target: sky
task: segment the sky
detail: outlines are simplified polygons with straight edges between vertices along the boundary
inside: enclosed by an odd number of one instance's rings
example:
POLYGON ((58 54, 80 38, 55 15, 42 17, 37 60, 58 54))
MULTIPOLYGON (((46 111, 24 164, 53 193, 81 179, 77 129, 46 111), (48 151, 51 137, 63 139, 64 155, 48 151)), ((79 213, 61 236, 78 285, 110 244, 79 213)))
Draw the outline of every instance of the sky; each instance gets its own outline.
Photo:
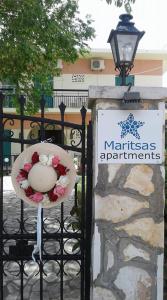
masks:
MULTIPOLYGON (((149 50, 167 50, 167 35, 166 31, 167 25, 167 0, 136 0, 136 3, 132 7, 132 11, 133 21, 137 29, 141 31, 145 31, 145 34, 141 40, 138 49, 149 50)), ((118 23, 119 17, 120 14, 125 13, 125 8, 118 8, 113 5, 108 5, 105 0, 79 0, 79 4, 80 14, 82 18, 87 14, 91 15, 94 21, 93 26, 96 31, 96 38, 92 42, 88 43, 91 48, 110 49, 110 45, 106 43, 111 29, 115 29, 118 23)))

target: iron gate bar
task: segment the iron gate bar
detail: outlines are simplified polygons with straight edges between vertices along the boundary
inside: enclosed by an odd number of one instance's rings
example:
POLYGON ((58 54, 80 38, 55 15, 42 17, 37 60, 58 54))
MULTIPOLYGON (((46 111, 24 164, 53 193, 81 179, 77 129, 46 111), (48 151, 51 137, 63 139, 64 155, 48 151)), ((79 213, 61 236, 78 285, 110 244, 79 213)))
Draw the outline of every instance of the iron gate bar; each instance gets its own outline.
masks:
MULTIPOLYGON (((44 96, 43 94, 40 103, 41 113, 41 117, 40 132, 40 140, 43 141, 45 140, 45 131, 44 127, 45 121, 44 117, 45 101, 44 96)), ((43 300, 43 264, 40 259, 39 265, 40 277, 40 300, 43 300)), ((41 226, 41 248, 42 258, 43 256, 43 207, 41 210, 41 221, 42 219, 41 226)))
MULTIPOLYGON (((74 146, 64 145, 64 146, 60 144, 55 144, 66 150, 73 151, 81 153, 82 151, 83 150, 74 146)), ((40 139, 34 139, 33 141, 31 140, 25 140, 23 139, 24 146, 25 145, 33 145, 41 141, 38 140, 40 139)), ((20 139, 13 138, 9 138, 5 137, 4 138, 0 138, 0 140, 11 142, 16 143, 20 143, 20 139)))
POLYGON ((86 228, 85 242, 86 240, 85 259, 85 268, 86 272, 85 281, 85 299, 90 299, 90 293, 91 273, 91 250, 92 230, 92 197, 93 177, 93 167, 92 169, 93 161, 93 151, 92 153, 93 145, 93 144, 92 121, 91 123, 90 121, 88 126, 87 141, 87 181, 86 202, 86 216, 85 220, 86 228))
POLYGON ((82 175, 82 189, 81 214, 81 231, 82 235, 81 242, 81 257, 82 255, 81 263, 81 300, 84 300, 85 298, 85 289, 83 284, 82 283, 83 282, 85 282, 85 272, 84 268, 85 258, 85 245, 84 241, 85 237, 85 162, 86 164, 85 157, 85 126, 86 126, 85 122, 86 118, 86 114, 87 110, 83 106, 81 110, 82 122, 82 127, 83 127, 81 135, 82 151, 81 161, 82 175))
MULTIPOLYGON (((3 140, 0 140, 0 298, 3 299, 3 140)), ((3 112, 3 101, 4 97, 2 93, 0 91, 0 114, 4 113, 3 112)), ((0 118, 0 136, 3 136, 4 129, 3 126, 3 118, 0 118)))
MULTIPOLYGON (((81 232, 69 232, 65 230, 64 207, 64 203, 61 204, 61 211, 60 232, 50 233, 42 229, 42 237, 44 241, 54 240, 60 242, 60 253, 50 254, 44 251, 43 254, 43 261, 48 261, 52 260, 57 261, 60 266, 60 300, 64 300, 63 289, 64 267, 66 262, 71 261, 76 261, 80 266, 81 281, 80 298, 82 300, 89 300, 87 296, 90 293, 86 291, 85 281, 87 272, 86 268, 88 264, 87 256, 88 252, 88 244, 86 248, 85 239, 88 235, 87 232, 88 228, 84 226, 87 216, 87 207, 85 212, 85 205, 88 205, 85 201, 85 177, 86 173, 85 168, 86 163, 90 162, 89 157, 86 159, 85 145, 86 113, 84 106, 81 110, 82 124, 80 125, 64 121, 65 105, 63 104, 60 105, 61 121, 45 118, 45 102, 43 96, 41 100, 41 117, 25 116, 24 113, 24 107, 25 99, 22 95, 19 100, 20 106, 20 115, 8 114, 3 113, 3 108, 2 101, 3 95, 0 95, 0 166, 2 173, 3 173, 3 140, 4 141, 12 142, 21 144, 21 153, 24 149, 24 144, 34 144, 40 141, 39 139, 24 139, 24 122, 28 121, 36 123, 40 126, 40 140, 45 140, 45 124, 54 125, 59 125, 62 129, 62 142, 60 146, 66 150, 74 151, 81 154, 82 172, 82 207, 81 228, 81 232), (79 131, 80 132, 82 147, 77 149, 77 147, 80 143, 75 146, 74 145, 70 146, 64 144, 64 127, 71 128, 79 131), (12 134, 10 137, 5 137, 3 133, 4 127, 9 120, 9 126, 13 126, 15 120, 20 120, 20 134, 19 138, 14 138, 12 134), (80 251, 74 254, 68 254, 64 248, 64 239, 72 239, 72 238, 80 241, 80 251)), ((5 232, 5 227, 3 233, 3 174, 1 175, 0 207, 0 281, 0 291, 1 299, 3 299, 3 261, 9 262, 12 261, 19 262, 21 279, 20 292, 21 300, 24 300, 24 286, 23 282, 24 270, 24 266, 25 262, 31 260, 31 256, 29 254, 25 255, 24 251, 19 250, 19 246, 21 249, 24 243, 25 247, 29 247, 28 242, 36 242, 36 233, 29 233, 26 231, 24 215, 24 204, 21 200, 20 231, 21 232, 13 233, 9 233, 5 232), (12 246, 12 256, 3 252, 3 248, 5 244, 3 246, 3 241, 7 241, 11 239, 15 241, 18 255, 14 255, 14 246, 12 246)), ((43 300, 43 264, 39 260, 39 256, 37 256, 40 270, 40 300, 43 300)), ((77 187, 75 187, 75 197, 77 193, 77 187)), ((41 225, 44 226, 44 221, 41 225)))
MULTIPOLYGON (((82 258, 82 256, 80 255, 63 254, 64 255, 59 254, 58 256, 58 254, 52 255, 46 254, 48 255, 43 254, 43 261, 53 260, 58 261, 58 260, 63 261, 72 261, 72 260, 76 261, 80 261, 82 258)), ((22 259, 23 261, 32 260, 32 256, 31 255, 27 256, 24 255, 16 256, 9 257, 8 255, 3 255, 3 259, 6 261, 20 261, 22 259)))
MULTIPOLYGON (((21 260, 20 269, 21 281, 20 288, 21 300, 23 300, 24 290, 23 284, 23 280, 24 268, 23 260, 21 257, 20 262, 21 260)), ((20 201, 21 207, 20 223, 20 227, 21 233, 22 235, 24 231, 24 204, 22 200, 20 201)), ((20 132, 21 148, 21 152, 24 151, 24 145, 23 141, 24 137, 24 119, 20 119, 20 127, 21 131, 20 132)), ((24 117, 24 110, 25 98, 22 96, 20 96, 19 100, 20 108, 20 112, 23 117, 24 117)), ((23 238, 21 238, 21 243, 23 242, 23 238)))
MULTIPOLYGON (((61 233, 60 246, 61 256, 63 256, 64 252, 64 243, 63 239, 64 223, 64 205, 65 204, 61 203, 61 218, 60 227, 61 233)), ((61 139, 61 144, 64 145, 64 115, 66 107, 62 102, 59 107, 61 115, 61 121, 62 123, 61 128, 62 132, 61 139)), ((61 258, 60 265, 60 296, 60 300, 63 300, 63 290, 64 282, 63 284, 64 270, 64 266, 63 261, 61 258)))
POLYGON ((42 122, 57 125, 64 125, 64 127, 68 127, 78 129, 83 129, 83 125, 77 124, 71 122, 71 123, 66 121, 62 122, 61 120, 55 120, 47 118, 44 118, 36 116, 31 116, 23 115, 25 116, 12 114, 2 112, 1 114, 0 112, 0 118, 9 119, 9 120, 13 119, 18 120, 31 121, 42 122))
MULTIPOLYGON (((32 240, 36 240, 36 233, 27 233, 19 234, 15 233, 11 234, 3 233, 4 240, 5 239, 13 239, 18 240, 24 237, 29 240, 29 239, 32 240)), ((57 232, 55 233, 43 233, 43 237, 45 238, 49 237, 51 239, 55 238, 55 237, 59 239, 61 238, 61 233, 57 232)), ((77 239, 77 238, 81 238, 81 234, 76 232, 72 233, 68 232, 64 232, 63 235, 66 238, 71 238, 73 237, 77 239)))

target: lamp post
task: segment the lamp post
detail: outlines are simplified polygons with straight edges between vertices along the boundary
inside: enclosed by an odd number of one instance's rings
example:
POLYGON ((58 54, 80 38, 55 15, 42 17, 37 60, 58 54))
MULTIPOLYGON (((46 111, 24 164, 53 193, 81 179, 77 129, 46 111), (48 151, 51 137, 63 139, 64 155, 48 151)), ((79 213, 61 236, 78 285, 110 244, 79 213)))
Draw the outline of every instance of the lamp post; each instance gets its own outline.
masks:
POLYGON ((8 175, 8 171, 9 163, 9 158, 7 157, 4 158, 4 162, 6 169, 6 175, 8 175))
POLYGON ((108 43, 110 43, 114 60, 116 70, 119 70, 120 74, 118 75, 121 77, 122 81, 121 80, 121 85, 126 85, 126 78, 133 67, 133 63, 139 42, 145 32, 144 31, 140 32, 139 30, 135 28, 134 23, 129 21, 133 18, 131 15, 127 14, 122 14, 119 18, 120 18, 120 20, 116 28, 116 30, 111 30, 108 40, 108 43))

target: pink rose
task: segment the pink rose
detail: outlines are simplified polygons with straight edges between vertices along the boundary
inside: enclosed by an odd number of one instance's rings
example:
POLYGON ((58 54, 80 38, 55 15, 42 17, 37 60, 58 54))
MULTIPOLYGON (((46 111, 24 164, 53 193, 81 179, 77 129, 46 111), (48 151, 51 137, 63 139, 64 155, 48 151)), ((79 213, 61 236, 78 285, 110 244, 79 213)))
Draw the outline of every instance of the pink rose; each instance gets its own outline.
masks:
POLYGON ((17 175, 16 179, 18 183, 19 183, 27 178, 23 177, 20 173, 19 175, 17 175))
POLYGON ((27 172, 29 172, 32 167, 32 164, 30 163, 25 163, 23 169, 24 170, 27 172))
POLYGON ((43 194, 39 192, 37 192, 32 195, 28 197, 35 202, 37 202, 37 203, 43 200, 43 194))
POLYGON ((65 194, 65 190, 67 190, 63 187, 58 185, 54 188, 53 193, 59 197, 64 195, 65 194))
POLYGON ((60 160, 58 156, 54 156, 52 160, 52 163, 53 167, 57 167, 58 163, 59 165, 60 160))

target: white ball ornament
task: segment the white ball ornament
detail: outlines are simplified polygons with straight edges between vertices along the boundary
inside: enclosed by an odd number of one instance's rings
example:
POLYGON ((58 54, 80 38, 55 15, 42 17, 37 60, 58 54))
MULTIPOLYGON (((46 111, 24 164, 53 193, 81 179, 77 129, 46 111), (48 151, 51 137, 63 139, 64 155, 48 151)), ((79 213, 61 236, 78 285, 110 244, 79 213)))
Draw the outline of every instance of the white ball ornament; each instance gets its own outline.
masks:
POLYGON ((47 192, 52 189, 55 185, 57 180, 57 174, 55 170, 50 166, 43 165, 39 162, 40 163, 36 163, 31 169, 28 175, 28 180, 30 185, 35 191, 43 193, 47 192))

